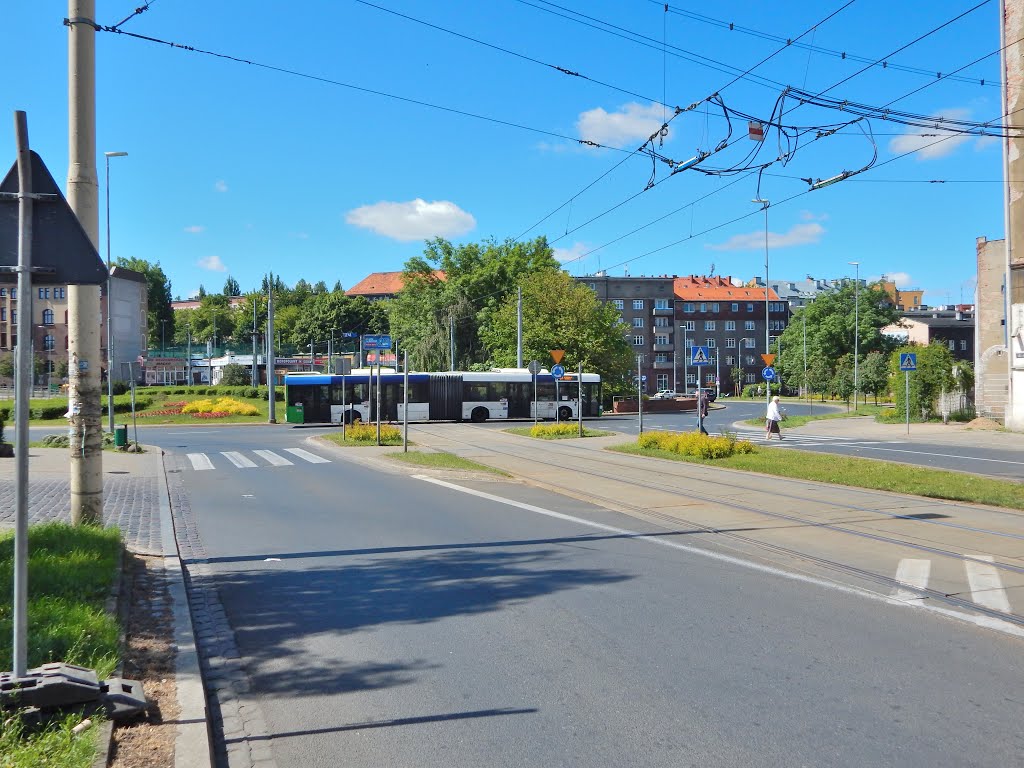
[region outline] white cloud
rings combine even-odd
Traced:
[[[889,150],[894,154],[903,154],[909,152],[915,152],[917,160],[921,161],[940,158],[949,155],[970,138],[968,135],[954,133],[941,128],[916,128],[907,133],[889,140]],[[966,119],[970,113],[966,108],[952,108],[938,112],[939,117],[953,119]]]
[[[585,254],[589,249],[584,243],[576,242],[569,248],[553,248],[553,254],[555,259],[561,263],[565,263],[575,261]]]
[[[599,107],[581,113],[577,121],[577,129],[581,139],[592,141],[608,146],[623,147],[647,140],[663,123],[663,108],[653,103],[647,106],[633,102],[623,105],[620,111],[610,113]]]
[[[905,272],[893,272],[891,273],[885,273],[882,277],[886,278],[889,281],[895,283],[896,287],[900,289],[906,289],[912,285],[912,280],[910,275]]]
[[[392,202],[384,201],[354,209],[346,213],[346,221],[353,225],[399,241],[412,241],[438,237],[449,237],[465,234],[476,226],[476,218],[450,201],[437,201],[427,202],[418,198],[407,202]]]
[[[205,231],[205,227],[200,225],[192,225],[184,228],[184,232],[192,234],[197,234],[201,233]]]
[[[825,221],[829,219],[829,214],[825,213],[819,214],[815,214],[811,211],[803,210],[800,213],[800,217],[802,221]]]
[[[290,235],[296,239],[305,240],[309,239],[309,234],[305,232],[297,232]]]
[[[222,180],[217,180],[214,185],[214,189],[219,192],[224,193],[228,191],[228,186],[226,182]]]
[[[226,272],[227,268],[224,264],[219,256],[215,255],[200,258],[196,265],[205,270],[219,272]]]
[[[981,151],[991,146],[999,144],[1001,140],[998,136],[979,136],[975,142],[975,151]]]
[[[778,248],[814,244],[818,243],[826,230],[818,223],[813,222],[795,225],[786,233],[768,232],[768,248]],[[705,248],[718,251],[763,250],[765,246],[765,234],[763,230],[749,233],[734,235],[722,244],[707,244]]]

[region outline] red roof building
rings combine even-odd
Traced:
[[[347,296],[353,297],[360,296],[364,297],[371,301],[383,300],[392,298],[403,288],[403,272],[399,271],[392,272],[378,272],[372,273],[345,292]],[[440,270],[434,270],[434,277],[441,281],[445,280],[445,273]]]

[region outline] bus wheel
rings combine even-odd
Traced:
[[[559,420],[563,421],[567,421],[571,419],[572,415],[571,409],[567,406],[561,406],[558,411]]]
[[[346,411],[344,416],[346,424],[352,424],[359,423],[361,420],[358,412],[351,410]]]
[[[473,423],[481,423],[486,421],[489,415],[488,409],[481,407],[476,407],[471,414],[471,419]]]

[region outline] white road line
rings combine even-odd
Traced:
[[[330,463],[330,460],[321,457],[300,448],[286,448],[285,451],[306,461],[312,463]]]
[[[194,470],[211,470],[215,467],[205,453],[189,453],[187,455],[192,465]]]
[[[895,578],[901,584],[920,590],[927,588],[931,565],[931,560],[903,558],[899,562]],[[893,597],[900,600],[917,600],[922,599],[922,595],[910,589],[897,588],[893,593]]]
[[[970,614],[935,606],[930,606],[918,601],[898,601],[888,596],[855,587],[787,571],[740,558],[675,542],[649,535],[592,521],[505,498],[423,475],[412,475],[413,478],[460,492],[595,529],[630,537],[643,544],[663,546],[787,579],[873,600],[880,600],[891,605],[919,607],[928,611],[1019,637],[1024,637],[1024,629],[1006,621],[988,616]]]
[[[264,459],[270,464],[274,466],[290,466],[294,464],[291,461],[270,450],[261,450],[253,450],[254,453]]]
[[[983,461],[997,463],[1020,465],[1024,466],[1024,461],[1018,461],[988,458],[976,456],[966,456],[962,454],[957,455],[949,454],[887,448],[871,448],[871,450],[904,453],[910,453],[914,455],[940,457],[955,459],[962,463],[966,458],[973,461]]]
[[[239,452],[230,451],[226,452],[221,452],[233,465],[239,468],[255,468],[257,465],[252,461]]]
[[[995,560],[992,556],[984,555],[969,555],[965,557],[973,558],[964,562],[973,601],[988,608],[1006,613],[1010,612],[1010,605],[997,570],[993,565],[987,565]]]

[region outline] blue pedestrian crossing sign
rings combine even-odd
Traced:
[[[763,378],[767,381],[773,381],[776,377],[776,373],[775,369],[769,366],[764,368],[761,373]]]
[[[916,360],[916,353],[900,353],[900,371],[915,371],[917,367]]]
[[[691,359],[690,364],[695,366],[708,365],[710,364],[710,348],[706,346],[691,346]]]

